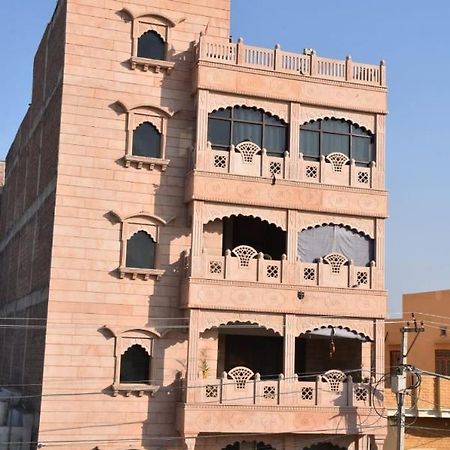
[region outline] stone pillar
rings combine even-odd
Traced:
[[[374,287],[376,289],[383,289],[385,284],[384,279],[385,253],[385,219],[376,218],[375,221],[375,242],[376,246],[375,251],[375,258],[376,262],[375,271],[376,273]]]
[[[199,335],[199,321],[200,311],[195,309],[191,309],[189,316],[189,329],[188,352],[187,370],[188,392],[188,399],[190,396],[189,382],[198,379],[198,357]]]
[[[192,276],[199,276],[203,275],[203,228],[204,216],[203,218],[204,207],[203,209],[204,203],[200,201],[193,200],[191,211],[192,215],[192,226],[191,247],[192,251],[191,258],[191,272]]]
[[[193,450],[195,449],[196,441],[196,437],[186,437],[184,443],[184,450]]]
[[[197,111],[196,134],[195,157],[196,165],[195,163],[195,168],[201,170],[206,170],[207,155],[207,150],[208,116],[208,97],[209,91],[205,90],[199,90],[197,96]]]
[[[299,180],[299,146],[300,130],[299,132],[300,124],[300,103],[291,103],[290,106],[289,129],[290,127],[289,136],[289,149],[290,155],[289,162],[290,166],[289,173],[289,178],[292,180]]]
[[[295,330],[295,315],[287,314],[285,317],[284,342],[284,367],[283,369],[285,378],[288,382],[294,380],[295,374],[295,337],[296,339]]]
[[[369,379],[371,375],[371,355],[372,343],[370,342],[364,342],[362,343],[361,354],[361,361],[362,377],[364,378],[368,377]]]
[[[384,189],[385,183],[385,122],[386,114],[376,114],[376,124],[375,128],[376,138],[376,169],[377,175],[375,184],[373,184],[374,188],[379,189]]]
[[[377,319],[375,322],[375,334],[374,332],[375,340],[375,379],[378,380],[383,376],[384,370],[384,354],[385,344],[384,340],[385,336],[385,330],[384,321],[381,319]],[[379,389],[384,389],[384,383],[379,383]]]

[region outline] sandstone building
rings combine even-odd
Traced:
[[[11,328],[0,328],[0,385],[4,387],[0,428],[3,441],[28,442],[16,448],[52,447],[78,449],[172,449],[381,450],[386,433],[380,377],[384,369],[384,321],[386,306],[384,283],[384,222],[387,215],[387,196],[384,189],[386,92],[385,66],[322,58],[308,48],[303,54],[255,47],[230,39],[230,0],[60,0],[36,55],[32,102],[7,157],[5,184],[1,197],[0,232],[0,309]]]

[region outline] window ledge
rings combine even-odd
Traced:
[[[159,158],[148,157],[131,155],[126,155],[124,158],[124,164],[127,168],[132,165],[138,169],[145,167],[149,170],[154,170],[155,167],[160,167],[162,172],[166,171],[167,167],[170,162],[170,160]]]
[[[128,397],[132,394],[134,394],[141,398],[144,394],[152,396],[159,390],[160,386],[154,385],[134,383],[115,383],[111,386],[112,390],[112,394],[115,398],[120,394],[125,395],[123,396]]]
[[[169,74],[176,63],[163,60],[159,60],[132,56],[130,60],[130,66],[133,71],[138,67],[142,69],[146,73],[151,67],[156,74],[162,71],[160,70],[165,70]]]
[[[123,267],[119,267],[118,272],[119,270],[119,276],[122,280],[128,274],[133,281],[140,275],[146,282],[151,277],[155,277],[157,282],[165,272],[164,270],[156,269],[133,268]]]

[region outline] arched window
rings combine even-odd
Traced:
[[[244,141],[250,141],[267,150],[268,154],[275,155],[281,155],[288,150],[287,145],[287,140],[288,126],[284,121],[260,109],[254,108],[235,106],[224,109],[222,108],[209,114],[208,127],[208,139],[214,148],[221,149],[227,149],[231,145],[236,145]]]
[[[330,443],[318,443],[308,447],[304,447],[303,450],[346,450],[344,449],[346,448],[335,445],[334,445]]]
[[[166,46],[164,41],[159,34],[152,30],[150,30],[141,35],[138,39],[138,45],[137,56],[143,58],[162,60],[166,60],[165,49]]]
[[[374,240],[369,237],[341,225],[324,225],[306,229],[299,233],[298,246],[298,257],[303,262],[314,262],[323,257],[331,253],[336,252],[345,256],[348,260],[352,260],[355,265],[361,267],[367,266],[374,258]]]
[[[155,249],[156,243],[149,234],[144,231],[138,231],[127,241],[126,260],[126,267],[132,268],[155,269]]]
[[[121,357],[120,380],[121,383],[149,383],[150,365],[150,356],[142,346],[136,344],[133,345],[124,352]]]
[[[266,444],[263,442],[259,442],[253,441],[255,442],[235,442],[234,444],[230,444],[226,446],[223,450],[276,450],[270,445]]]
[[[149,122],[144,122],[137,127],[133,132],[133,139],[132,154],[135,156],[140,156],[156,158],[161,158],[161,134],[154,125]]]
[[[375,143],[374,135],[369,131],[364,128],[345,120],[341,119],[328,118],[309,122],[300,127],[300,151],[306,160],[319,160],[321,156],[326,156],[331,153],[338,152],[345,154],[350,159],[354,159],[357,165],[364,166],[368,166],[371,162],[376,160],[375,155]]]

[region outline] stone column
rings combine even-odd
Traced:
[[[384,321],[381,319],[376,319],[375,324],[375,334],[374,332],[375,340],[375,376],[376,380],[380,379],[384,372],[384,352],[385,344],[384,340],[385,334],[385,330]],[[380,382],[379,389],[383,389],[385,384]]]
[[[295,315],[290,314],[286,314],[285,317],[284,342],[284,369],[283,367],[284,375],[286,380],[290,381],[294,380],[295,372],[295,337],[296,339],[295,330]]]
[[[287,235],[287,260],[286,269],[283,274],[283,283],[289,283],[293,284],[297,282],[296,266],[297,258],[298,221],[297,219],[298,215],[297,211],[293,210],[287,210],[287,230],[286,228]]]
[[[375,221],[375,257],[376,261],[375,272],[376,272],[374,288],[377,289],[384,289],[384,283],[385,249],[385,219],[376,218]]]
[[[187,370],[188,390],[188,399],[190,396],[189,382],[198,379],[198,356],[199,334],[199,320],[200,310],[192,309],[189,314],[189,329],[188,352]]]
[[[375,128],[376,138],[376,170],[377,174],[376,183],[373,184],[374,188],[379,189],[384,189],[385,183],[385,118],[386,118],[385,114],[376,114],[376,124]]]
[[[192,251],[191,258],[191,272],[192,276],[199,276],[203,275],[203,240],[204,204],[202,201],[198,201],[194,200],[192,203],[191,214],[192,212],[192,226],[191,247]]]
[[[298,173],[299,165],[299,142],[300,134],[299,136],[300,118],[300,104],[291,102],[290,106],[289,129],[290,127],[289,136],[289,149],[290,155],[289,162],[290,166],[289,171],[289,179],[294,180],[299,180],[299,171]]]
[[[196,160],[195,169],[204,170],[206,169],[207,155],[206,156],[207,148],[207,141],[208,119],[208,97],[209,91],[205,90],[199,90],[197,96],[197,112],[196,133],[195,156],[195,162]]]

